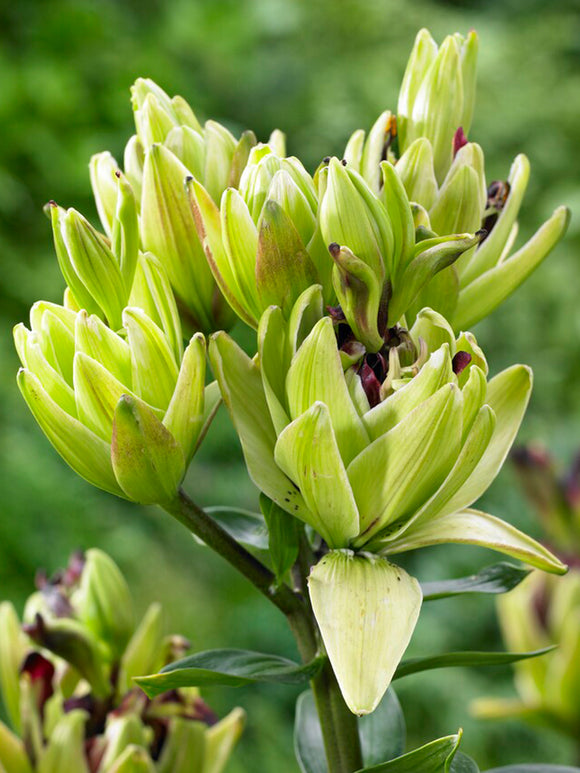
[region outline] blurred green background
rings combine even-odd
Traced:
[[[186,96],[200,117],[216,118],[237,131],[250,126],[263,140],[275,126],[287,132],[290,150],[313,168],[324,155],[340,153],[353,129],[369,126],[384,107],[395,108],[398,88],[416,31],[426,25],[439,40],[447,33],[477,28],[481,41],[477,107],[471,137],[483,144],[489,180],[506,177],[513,156],[523,150],[532,160],[532,179],[524,205],[522,232],[529,235],[559,202],[580,209],[580,5],[572,0],[482,0],[472,3],[380,0],[67,0],[3,2],[0,6],[0,596],[21,604],[31,589],[36,566],[55,570],[75,547],[99,546],[110,552],[129,576],[140,610],[155,598],[166,605],[168,628],[189,636],[195,648],[238,646],[295,655],[284,620],[218,559],[197,545],[162,512],[128,505],[90,487],[68,469],[45,440],[17,394],[11,330],[37,298],[60,300],[64,286],[52,251],[49,225],[40,208],[49,199],[77,208],[97,222],[86,167],[91,153],[109,148],[118,159],[133,127],[128,88],[137,76],[150,76],[171,93]],[[516,360],[531,364],[536,374],[535,392],[520,439],[542,438],[565,461],[580,442],[580,276],[579,223],[573,219],[567,239],[516,295],[475,331],[487,352],[493,373]],[[488,724],[469,719],[467,703],[479,694],[512,694],[508,668],[433,672],[400,682],[399,693],[407,716],[410,744],[465,728],[464,750],[478,759],[482,767],[518,761],[572,762],[573,749],[563,738],[516,723]],[[291,742],[294,690],[267,688],[211,691],[207,697],[220,712],[239,702],[248,710],[248,728],[230,771],[296,771]],[[258,495],[245,476],[238,444],[226,415],[221,413],[190,473],[188,489],[201,504],[235,504],[256,509]],[[500,647],[492,600],[471,598],[427,605],[412,646],[412,655],[452,649]],[[420,578],[460,576],[495,560],[493,554],[469,548],[439,548],[407,559]],[[485,508],[538,534],[509,469],[505,469],[485,498]]]

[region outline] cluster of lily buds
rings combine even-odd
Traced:
[[[50,579],[41,572],[37,578],[37,591],[27,601],[22,625],[11,602],[0,603],[0,693],[12,729],[0,721],[0,772],[15,773],[221,773],[242,730],[245,714],[237,708],[220,722],[194,689],[172,691],[150,701],[132,682],[134,677],[160,668],[183,655],[189,645],[184,638],[164,635],[160,604],[154,603],[136,625],[131,596],[120,570],[108,556],[97,549],[73,555],[67,568]]]
[[[429,309],[421,310],[410,332],[398,326],[389,330],[389,339],[380,351],[367,350],[345,321],[323,315],[322,289],[313,286],[300,296],[287,320],[280,307],[272,307],[263,314],[258,331],[258,363],[247,356],[224,331],[211,337],[209,358],[242,443],[248,470],[256,485],[278,505],[313,528],[331,551],[339,551],[340,557],[314,566],[311,578],[314,611],[339,607],[343,614],[316,616],[347,704],[358,713],[371,712],[382,695],[397,664],[392,647],[401,657],[413,627],[402,621],[412,619],[418,603],[416,583],[406,580],[383,559],[345,559],[344,549],[385,556],[440,543],[455,542],[488,546],[548,571],[563,572],[566,567],[543,546],[497,518],[469,507],[494,480],[516,435],[531,392],[531,372],[523,365],[515,365],[487,381],[487,362],[472,333],[463,333],[457,338],[444,317]],[[384,627],[360,630],[358,639],[352,635],[352,625],[344,625],[363,598],[369,621],[383,619]],[[395,586],[401,594],[393,609],[398,625],[385,613],[385,599]],[[344,687],[356,673],[358,687]],[[331,642],[338,635],[341,645]]]
[[[580,555],[580,454],[575,458],[567,471],[562,476],[552,457],[546,448],[538,444],[531,444],[513,449],[512,457],[521,485],[528,501],[538,515],[543,527],[551,542],[556,545],[561,553]]]
[[[502,597],[498,604],[499,617],[503,635],[507,645],[517,651],[532,650],[557,645],[553,651],[542,657],[515,664],[515,682],[520,699],[481,698],[473,704],[473,711],[477,716],[490,719],[516,717],[542,723],[568,733],[575,741],[579,738],[580,728],[580,570],[573,566],[565,577],[553,578],[535,572],[516,588]]]
[[[464,39],[458,35],[447,37],[439,50],[426,29],[418,34],[400,91],[397,117],[386,110],[377,120],[367,136],[361,129],[353,134],[345,151],[345,158],[353,169],[361,174],[375,195],[380,195],[384,185],[380,169],[386,158],[393,165],[409,196],[415,226],[425,236],[483,232],[480,240],[426,285],[415,301],[414,310],[429,306],[445,315],[456,331],[470,327],[489,314],[515,290],[543,260],[564,235],[570,215],[565,207],[558,207],[553,214],[526,243],[514,252],[513,248],[518,232],[517,218],[529,180],[530,166],[525,154],[516,156],[506,181],[486,182],[484,154],[479,144],[467,140],[473,112],[478,41],[473,31]],[[391,149],[397,144],[398,155]],[[388,190],[381,195],[388,198]]]
[[[202,334],[195,334],[184,350],[179,316],[166,274],[157,259],[147,253],[139,257],[129,304],[120,311],[121,330],[113,330],[96,314],[71,306],[69,297],[65,306],[41,301],[32,306],[29,330],[21,323],[14,330],[16,347],[23,366],[18,375],[19,387],[34,416],[55,448],[73,469],[92,484],[119,496],[143,503],[165,503],[174,497],[206,426],[217,406],[219,397],[215,385],[205,388],[205,341]]]

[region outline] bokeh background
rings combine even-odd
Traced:
[[[482,0],[468,3],[423,0],[67,0],[0,2],[0,596],[23,604],[38,565],[54,571],[76,547],[98,546],[110,552],[129,577],[140,609],[156,598],[166,606],[168,629],[188,635],[196,649],[234,645],[294,656],[293,644],[282,618],[218,559],[201,548],[162,512],[128,505],[86,485],[64,465],[37,428],[16,391],[11,326],[27,317],[29,305],[38,298],[60,300],[63,288],[42,206],[49,199],[78,208],[96,222],[87,169],[90,154],[109,148],[117,158],[133,129],[128,87],[137,76],[151,76],[170,92],[186,96],[201,118],[214,117],[237,131],[251,126],[262,139],[276,126],[288,133],[289,149],[313,169],[325,154],[339,154],[352,130],[369,127],[385,106],[395,108],[398,88],[416,31],[426,25],[439,40],[447,33],[477,28],[481,41],[477,107],[471,137],[484,145],[489,180],[506,178],[513,155],[523,150],[532,160],[532,177],[522,214],[523,235],[529,234],[560,202],[580,211],[580,5],[573,0]],[[564,463],[580,443],[580,235],[578,219],[573,219],[568,237],[518,293],[475,331],[489,356],[492,373],[517,360],[531,364],[536,375],[534,396],[519,440],[542,439]],[[486,766],[525,760],[570,763],[574,757],[570,743],[556,734],[528,728],[517,722],[487,724],[468,717],[468,701],[481,694],[511,695],[510,669],[437,671],[409,678],[398,686],[407,719],[410,745],[465,727],[464,749]],[[261,687],[210,691],[207,697],[221,712],[240,702],[248,711],[248,728],[230,771],[296,771],[291,739],[295,690]],[[226,415],[221,412],[190,472],[188,490],[203,504],[231,504],[256,509],[258,495],[244,473],[239,446]],[[411,654],[466,648],[498,648],[500,644],[491,598],[440,601],[425,607]],[[408,559],[414,572],[426,579],[461,576],[495,560],[493,554],[469,548],[432,548]],[[538,535],[538,529],[517,488],[511,469],[504,469],[482,506]]]

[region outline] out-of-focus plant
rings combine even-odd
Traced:
[[[0,722],[0,770],[6,773],[202,773],[221,773],[243,729],[244,713],[239,707],[220,721],[194,688],[173,690],[151,700],[144,696],[132,679],[140,673],[166,665],[184,654],[190,645],[182,636],[165,636],[160,603],[153,603],[140,621],[135,621],[131,593],[118,567],[106,553],[95,549],[73,555],[66,569],[49,578],[41,571],[37,577],[37,591],[26,601],[22,625],[10,601],[0,603],[0,692],[12,729]]]
[[[489,379],[487,362],[473,335],[460,329],[490,312],[540,261],[565,232],[568,212],[562,207],[518,258],[507,260],[509,278],[494,268],[486,291],[466,301],[473,284],[461,286],[459,266],[479,265],[484,247],[495,267],[504,257],[524,184],[503,187],[502,208],[488,201],[480,149],[464,141],[472,109],[477,36],[448,38],[439,51],[424,31],[410,59],[399,100],[399,125],[385,114],[366,140],[359,133],[349,144],[344,160],[325,157],[312,177],[296,158],[286,157],[283,136],[276,131],[264,145],[247,132],[238,141],[216,122],[200,123],[183,99],[169,96],[151,81],[138,80],[132,91],[137,133],[127,144],[123,172],[106,152],[92,159],[91,175],[104,235],[73,210],[50,206],[57,256],[67,287],[63,306],[41,302],[32,308],[30,331],[19,325],[14,333],[22,365],[19,386],[41,427],[70,466],[98,487],[135,501],[161,505],[207,546],[224,557],[288,618],[303,663],[267,654],[229,649],[197,653],[140,676],[137,682],[153,702],[164,692],[210,684],[239,685],[263,681],[310,685],[297,704],[296,751],[302,771],[448,771],[453,763],[476,771],[475,763],[456,756],[460,732],[403,755],[403,736],[391,680],[429,668],[519,661],[545,651],[448,653],[402,662],[424,601],[465,592],[502,593],[520,582],[527,570],[503,563],[474,576],[428,588],[390,560],[397,553],[449,541],[487,546],[549,572],[564,573],[567,567],[546,548],[498,518],[470,508],[498,473],[522,420],[531,390],[531,371],[518,364]],[[181,488],[185,472],[217,406],[216,385],[205,386],[205,337],[209,332],[211,367],[241,441],[248,471],[261,492],[261,515],[229,508],[202,510]],[[225,332],[235,314],[258,331],[255,357],[247,356]],[[93,657],[87,678],[98,696],[106,685]],[[41,616],[28,631],[41,642],[52,624]],[[421,140],[432,165],[406,159]],[[429,207],[416,190],[434,188]],[[195,334],[185,349],[182,331]]]

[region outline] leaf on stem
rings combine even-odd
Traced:
[[[518,585],[529,574],[531,570],[506,562],[499,563],[486,567],[476,574],[456,579],[438,581],[422,583],[423,597],[424,601],[434,600],[468,593],[491,594],[500,594],[508,592]]]

